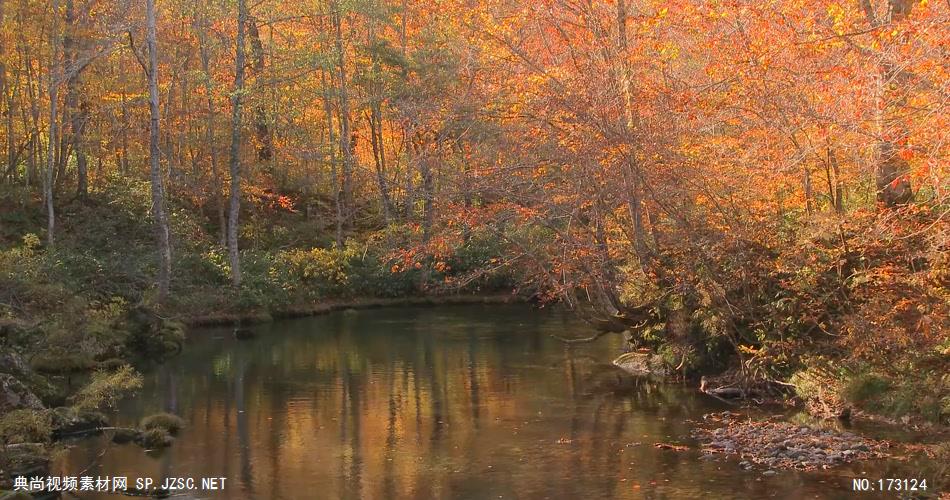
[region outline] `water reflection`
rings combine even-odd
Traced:
[[[80,443],[61,462],[63,474],[75,474],[94,463],[88,474],[140,477],[228,477],[223,492],[195,492],[193,496],[249,499],[370,498],[567,498],[765,497],[792,498],[828,490],[812,478],[791,473],[763,481],[756,473],[736,478],[736,465],[701,461],[695,453],[678,453],[655,449],[652,443],[687,440],[692,419],[713,408],[694,391],[621,376],[604,362],[620,351],[620,339],[605,338],[593,345],[567,348],[549,335],[585,334],[584,327],[565,315],[517,306],[465,307],[434,309],[383,309],[330,315],[262,326],[255,341],[234,341],[225,330],[196,332],[182,356],[149,372],[139,397],[123,402],[117,425],[133,425],[141,416],[160,411],[178,412],[189,424],[171,449],[152,455],[134,446],[111,445],[105,437]]]

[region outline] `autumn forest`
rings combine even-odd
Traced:
[[[950,419],[950,3],[940,0],[663,0],[0,0],[0,357],[17,383],[44,399],[108,404],[113,392],[135,387],[137,375],[123,363],[139,356],[164,360],[181,350],[185,329],[202,324],[244,325],[361,304],[514,300],[564,309],[590,326],[590,332],[557,336],[569,346],[617,336],[677,381],[717,376],[720,382],[791,399],[821,418],[866,413],[887,420],[946,426]],[[63,392],[34,377],[91,372],[100,394]],[[14,442],[20,423],[0,423],[0,442]],[[22,409],[0,397],[0,413]]]

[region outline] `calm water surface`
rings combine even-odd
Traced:
[[[456,306],[351,311],[260,326],[256,340],[235,341],[228,330],[193,331],[183,355],[145,372],[145,388],[122,403],[115,424],[133,426],[143,416],[165,410],[181,415],[189,424],[169,450],[148,453],[135,445],[112,445],[106,436],[78,441],[58,463],[61,474],[126,476],[130,478],[226,477],[224,491],[188,493],[177,498],[288,499],[393,498],[850,498],[851,478],[866,471],[870,477],[888,477],[885,465],[870,470],[859,466],[811,474],[786,472],[770,477],[738,468],[735,460],[703,461],[698,453],[654,449],[654,442],[691,443],[688,433],[704,413],[727,408],[686,387],[636,382],[619,395],[610,389],[615,378],[604,364],[621,352],[619,336],[606,337],[594,344],[569,348],[549,336],[589,335],[589,330],[568,315],[554,311],[537,311],[524,306]],[[80,498],[107,498],[83,494]]]

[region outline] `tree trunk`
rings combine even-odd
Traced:
[[[368,36],[371,53],[372,70],[370,87],[371,95],[369,121],[371,136],[371,141],[376,169],[376,175],[384,221],[387,226],[391,223],[393,208],[386,177],[387,173],[385,149],[383,138],[383,116],[382,111],[383,91],[381,65],[377,46],[376,21],[371,19]],[[373,7],[377,7],[375,1]]]
[[[168,223],[164,202],[164,180],[160,162],[161,153],[159,147],[160,127],[157,51],[155,0],[146,0],[148,68],[149,105],[150,113],[149,142],[149,153],[152,211],[157,242],[159,261],[158,286],[158,302],[163,302],[167,297],[169,292],[171,275],[171,261],[170,238]]]
[[[332,21],[334,25],[336,50],[338,59],[339,105],[338,109],[340,133],[340,148],[342,155],[342,182],[341,186],[344,226],[348,228],[352,227],[353,194],[352,189],[352,172],[354,168],[353,142],[355,138],[351,136],[350,116],[345,50],[342,35],[342,7],[338,0],[334,0],[333,7]]]
[[[50,62],[48,90],[50,104],[48,142],[47,148],[46,169],[43,188],[47,215],[47,240],[50,247],[54,247],[55,215],[53,192],[54,171],[56,167],[57,132],[59,116],[58,111],[58,91],[61,72],[59,57],[60,44],[59,33],[59,0],[52,0],[52,21],[50,29],[51,57]]]
[[[902,68],[887,60],[885,55],[881,54],[877,78],[877,131],[878,137],[875,154],[875,182],[877,190],[877,200],[886,207],[890,208],[910,202],[914,195],[909,176],[909,164],[900,154],[903,146],[909,140],[909,132],[899,116],[908,99],[908,87],[902,84]],[[903,19],[911,12],[914,2],[910,0],[887,0],[887,12],[880,16],[876,15],[869,0],[862,0],[862,6],[870,24],[875,27],[885,26]]]
[[[238,21],[236,42],[235,77],[235,88],[232,98],[231,138],[229,168],[230,174],[230,190],[228,236],[228,244],[232,283],[235,287],[241,285],[241,274],[238,243],[240,200],[241,193],[240,180],[241,163],[240,158],[241,134],[241,107],[245,82],[245,28],[248,14],[245,0],[238,0]]]
[[[331,168],[331,177],[332,183],[331,188],[333,193],[335,213],[335,243],[338,248],[343,248],[343,214],[342,199],[340,193],[337,171],[337,167],[334,124],[333,121],[333,105],[330,90],[330,85],[327,80],[326,75],[326,70],[321,67],[321,82],[323,89],[323,94],[324,110],[327,122],[328,142],[329,164]]]
[[[831,172],[829,176],[829,189],[833,202],[833,206],[836,213],[843,214],[843,183],[840,176],[840,171],[836,155],[832,147],[828,145],[827,152],[827,162],[830,168]],[[831,179],[833,175],[834,180]]]
[[[263,100],[258,100],[255,110],[254,123],[257,139],[257,158],[262,163],[269,163],[273,156],[273,146],[269,129],[266,106]],[[255,19],[249,18],[247,24],[247,32],[251,48],[253,76],[259,82],[264,79],[265,58],[263,46]],[[271,172],[272,176],[276,174]]]
[[[207,116],[206,121],[206,138],[212,177],[212,187],[219,228],[219,245],[223,248],[227,246],[227,221],[225,213],[225,204],[222,194],[221,175],[219,171],[217,149],[215,141],[215,117],[213,91],[210,69],[210,54],[207,42],[208,20],[205,12],[200,20],[199,43],[199,48],[207,98],[206,105]]]
[[[649,257],[644,232],[642,212],[642,200],[640,184],[641,178],[640,171],[633,145],[634,141],[632,135],[635,128],[635,122],[633,109],[631,73],[627,59],[628,46],[627,35],[627,14],[625,0],[617,0],[617,11],[620,85],[624,106],[624,120],[621,127],[624,133],[624,138],[630,147],[627,149],[625,166],[622,176],[624,188],[627,198],[628,211],[633,225],[634,239],[634,248],[643,268]]]
[[[80,90],[80,78],[81,72],[79,68],[71,68],[66,80],[66,102],[64,108],[68,110],[69,120],[69,134],[67,139],[69,144],[76,156],[77,172],[77,197],[84,200],[88,193],[87,157],[82,142],[84,125],[86,118],[81,101]],[[76,65],[79,54],[79,46],[76,35],[77,27],[77,18],[74,5],[74,0],[66,0],[66,35],[63,42],[64,50],[64,56],[68,66]],[[65,157],[60,161],[65,162]]]

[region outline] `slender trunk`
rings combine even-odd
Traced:
[[[241,285],[241,274],[238,243],[240,200],[241,193],[240,180],[241,161],[240,156],[241,134],[241,107],[244,90],[245,66],[245,28],[248,14],[245,0],[238,0],[238,10],[235,69],[235,88],[232,98],[231,138],[229,168],[231,178],[230,185],[229,219],[228,228],[228,244],[232,283],[235,287]]]
[[[60,75],[59,58],[60,43],[59,34],[59,0],[52,0],[52,20],[50,31],[51,54],[48,87],[48,91],[50,103],[48,143],[47,148],[46,169],[43,188],[47,214],[47,240],[50,247],[54,246],[55,215],[53,195],[53,176],[56,165],[56,161],[58,114],[58,91]]]
[[[835,212],[839,214],[843,214],[843,185],[840,173],[838,162],[833,148],[829,145],[827,149],[827,162],[831,170],[829,177],[829,188],[832,198]],[[830,180],[833,175],[834,181]]]
[[[155,0],[146,0],[148,68],[149,105],[150,113],[149,142],[149,153],[152,211],[154,222],[159,261],[158,286],[158,302],[163,302],[167,297],[169,292],[171,275],[171,260],[170,237],[167,217],[164,202],[165,192],[163,174],[161,170],[159,145],[160,131],[157,49]]]
[[[13,183],[15,172],[14,154],[15,144],[13,139],[12,120],[13,113],[12,100],[12,90],[9,99],[7,90],[8,86],[7,79],[7,72],[4,60],[0,59],[0,98],[2,98],[5,106],[7,122],[6,138],[7,138],[6,150],[7,170],[10,176],[9,182]],[[4,26],[5,0],[0,0],[0,26]],[[0,54],[5,54],[6,48],[4,42],[4,37],[0,35]]]
[[[627,27],[627,14],[625,0],[617,0],[618,43],[619,49],[618,59],[619,63],[620,86],[624,104],[624,119],[622,125],[625,140],[629,146],[622,176],[628,211],[633,225],[634,239],[634,248],[642,267],[648,262],[649,256],[644,233],[642,211],[641,174],[634,149],[633,133],[635,128],[631,84],[631,74],[627,58],[628,54]]]
[[[327,123],[328,141],[325,143],[328,145],[327,150],[329,156],[328,161],[331,168],[331,189],[333,194],[335,211],[335,243],[338,248],[343,248],[343,211],[337,174],[336,144],[333,117],[333,104],[331,94],[331,89],[326,74],[326,69],[322,68],[320,72],[324,110]]]
[[[376,175],[384,221],[387,226],[391,223],[393,208],[386,179],[386,165],[382,129],[382,115],[379,102],[375,102],[371,104],[371,111],[369,119],[372,146],[376,170]]]
[[[218,166],[218,157],[215,139],[215,115],[212,83],[210,69],[210,52],[207,43],[207,32],[209,22],[205,13],[202,17],[199,35],[199,46],[202,68],[204,75],[206,98],[206,138],[212,177],[212,187],[219,228],[219,245],[223,248],[227,246],[227,222],[225,212],[225,205],[222,193],[221,176]]]
[[[273,146],[269,129],[266,106],[263,99],[259,99],[255,107],[254,118],[254,125],[257,138],[257,159],[262,163],[269,163],[273,156]],[[259,31],[254,18],[249,18],[247,24],[247,33],[251,48],[253,76],[259,84],[264,78],[265,65],[264,50]],[[271,172],[272,177],[276,174]]]
[[[66,80],[66,108],[69,114],[69,131],[68,142],[76,156],[77,176],[77,197],[84,200],[88,193],[87,157],[82,142],[85,117],[80,95],[80,72],[78,68],[72,68]],[[76,36],[77,22],[74,4],[74,0],[66,0],[66,26],[67,34],[64,38],[64,57],[69,65],[76,64],[79,51],[78,42]],[[66,161],[65,157],[62,161]]]
[[[393,212],[393,208],[386,179],[386,159],[383,138],[383,118],[382,111],[383,91],[381,65],[377,46],[376,23],[374,19],[369,26],[369,44],[372,51],[371,55],[372,67],[370,112],[369,121],[378,188],[380,192],[381,206],[386,226],[390,224]]]
[[[803,184],[805,200],[806,210],[807,215],[811,215],[813,211],[812,200],[813,199],[812,190],[811,174],[810,169],[806,167],[803,173]]]
[[[430,241],[434,220],[434,176],[432,166],[432,159],[430,155],[423,154],[419,163],[423,196],[423,238],[424,242]]]
[[[342,180],[341,184],[344,225],[348,228],[352,226],[353,195],[352,190],[352,172],[354,168],[353,142],[356,138],[351,136],[350,115],[347,77],[346,76],[346,61],[345,48],[342,36],[342,8],[339,1],[335,0],[333,4],[333,10],[332,21],[334,25],[338,68],[337,72],[339,87],[339,105],[338,109],[340,133],[340,148],[342,156]]]
[[[909,176],[909,164],[901,155],[902,145],[908,142],[909,131],[899,115],[906,105],[908,98],[908,87],[905,83],[901,67],[887,60],[886,56],[881,54],[877,73],[876,97],[877,101],[876,116],[878,138],[875,153],[875,182],[877,190],[877,200],[886,207],[892,207],[910,202],[914,195]],[[868,21],[874,28],[901,21],[910,13],[915,2],[908,0],[888,0],[885,13],[880,16],[876,15],[869,0],[862,0],[862,6]]]
[[[121,93],[121,115],[122,119],[121,140],[121,161],[119,167],[120,173],[123,175],[128,175],[129,168],[128,149],[129,142],[128,135],[129,122],[128,117],[128,106],[126,93],[124,85],[124,77],[123,80],[123,85]]]

